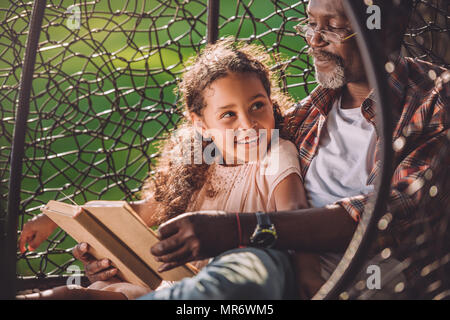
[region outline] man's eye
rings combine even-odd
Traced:
[[[348,30],[344,27],[330,26],[329,25],[329,30],[332,31],[343,31],[341,32],[346,31]]]

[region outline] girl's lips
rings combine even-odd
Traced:
[[[250,136],[246,136],[242,138],[236,138],[235,140],[235,144],[249,144],[258,143],[258,145],[260,141],[266,137],[266,133],[264,132],[262,132],[258,135]]]
[[[236,141],[237,144],[251,144],[257,142],[255,143],[259,142],[259,137],[255,136],[257,137],[253,137],[251,138],[247,137],[243,139]]]

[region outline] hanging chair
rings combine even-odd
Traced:
[[[86,1],[37,0],[33,2],[18,0],[0,6],[0,70],[0,104],[1,108],[0,157],[1,245],[3,296],[11,298],[16,291],[42,289],[65,284],[71,274],[69,266],[83,267],[70,253],[75,241],[60,228],[36,250],[22,254],[16,251],[17,237],[25,222],[40,212],[40,208],[50,200],[71,201],[81,204],[90,200],[137,200],[143,182],[152,171],[158,155],[158,145],[183,117],[174,91],[189,57],[197,53],[208,43],[227,36],[264,46],[268,52],[280,53],[280,59],[276,67],[281,76],[281,87],[297,100],[306,97],[316,85],[312,60],[306,53],[307,45],[292,29],[305,14],[307,1],[215,1],[140,0],[123,2],[108,0]],[[450,296],[448,275],[449,263],[448,240],[449,212],[442,195],[448,194],[448,155],[449,145],[448,140],[430,169],[431,177],[422,186],[425,193],[409,236],[395,254],[405,264],[398,270],[392,270],[392,280],[399,273],[410,273],[407,283],[397,284],[386,295],[394,297],[401,293],[413,298],[446,298]],[[409,29],[404,38],[403,54],[429,61],[447,68],[450,64],[449,8],[445,0],[415,0]],[[370,293],[361,284],[353,282],[355,273],[361,269],[365,260],[364,249],[381,233],[393,232],[389,226],[394,220],[380,211],[388,196],[379,194],[347,250],[346,258],[316,298],[370,298]],[[388,189],[389,173],[387,169],[379,189]],[[362,54],[369,55],[370,41],[366,38],[368,46],[360,48]],[[372,82],[383,87],[382,81],[374,75]],[[391,256],[381,247],[380,252],[388,261]],[[351,23],[361,25],[356,16]]]

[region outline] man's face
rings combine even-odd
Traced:
[[[342,42],[325,42],[319,32],[315,32],[313,36],[307,38],[307,42],[310,47],[308,54],[314,57],[314,62],[317,80],[323,87],[336,89],[343,86],[347,83],[365,81],[366,79],[362,62],[354,36]],[[341,0],[310,0],[307,11],[310,26],[316,31],[323,30],[327,30],[338,34],[343,37],[349,36],[353,33],[350,22],[346,17]]]

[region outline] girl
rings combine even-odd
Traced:
[[[282,127],[282,110],[293,103],[280,91],[275,75],[270,68],[271,57],[259,46],[234,43],[230,38],[208,46],[191,63],[179,87],[187,121],[172,136],[165,145],[154,177],[147,180],[143,189],[144,200],[131,204],[149,226],[161,223],[184,212],[206,210],[221,210],[229,212],[243,212],[291,210],[308,207],[302,182],[296,146],[278,135]],[[27,242],[31,251],[51,234],[56,225],[43,214],[24,225],[20,240],[20,248],[24,253]],[[111,291],[120,292],[120,297],[132,298],[147,293],[148,289],[122,283],[96,283],[89,287],[97,290],[94,296],[111,298]],[[208,262],[198,262],[198,268]],[[72,295],[80,292],[71,290]],[[91,290],[88,297],[93,296]]]

